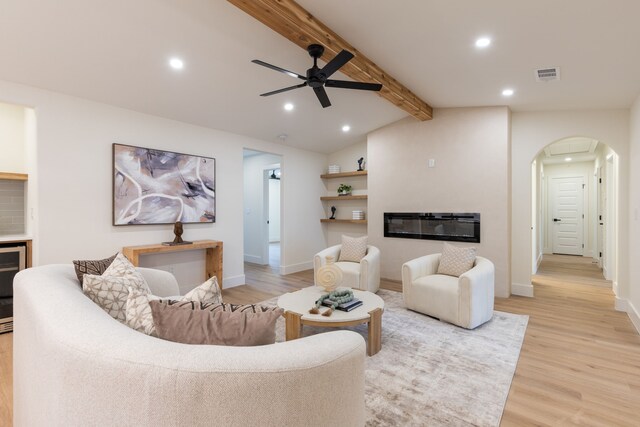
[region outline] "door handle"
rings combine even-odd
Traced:
[[[553,220],[554,222],[558,222],[562,220],[561,219],[555,218]]]

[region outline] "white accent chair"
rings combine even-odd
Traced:
[[[368,245],[366,255],[359,263],[355,262],[338,262],[342,245],[336,245],[323,250],[314,256],[314,283],[318,284],[316,279],[319,268],[325,265],[327,256],[333,257],[336,265],[343,271],[343,281],[339,286],[352,288],[375,293],[378,291],[380,283],[380,252],[378,248]]]
[[[459,277],[437,274],[441,253],[421,257],[405,263],[402,267],[403,296],[406,307],[410,309],[468,329],[473,329],[491,319],[494,305],[494,264],[484,257],[476,257],[475,266]]]

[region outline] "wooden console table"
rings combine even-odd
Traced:
[[[222,290],[223,284],[223,242],[211,240],[200,240],[186,245],[176,245],[172,246],[159,244],[133,246],[123,247],[122,252],[131,262],[135,266],[139,266],[139,259],[140,255],[155,253],[160,253],[173,252],[204,249],[206,252],[206,258],[205,273],[207,280],[215,275],[217,278],[219,286]]]

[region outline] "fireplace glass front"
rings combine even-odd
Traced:
[[[388,213],[384,212],[384,236],[389,237],[434,240],[467,242],[480,243],[480,213]]]

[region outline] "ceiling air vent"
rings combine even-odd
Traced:
[[[560,80],[560,71],[559,67],[553,67],[549,68],[536,69],[536,81],[541,82],[545,82],[549,81]]]

